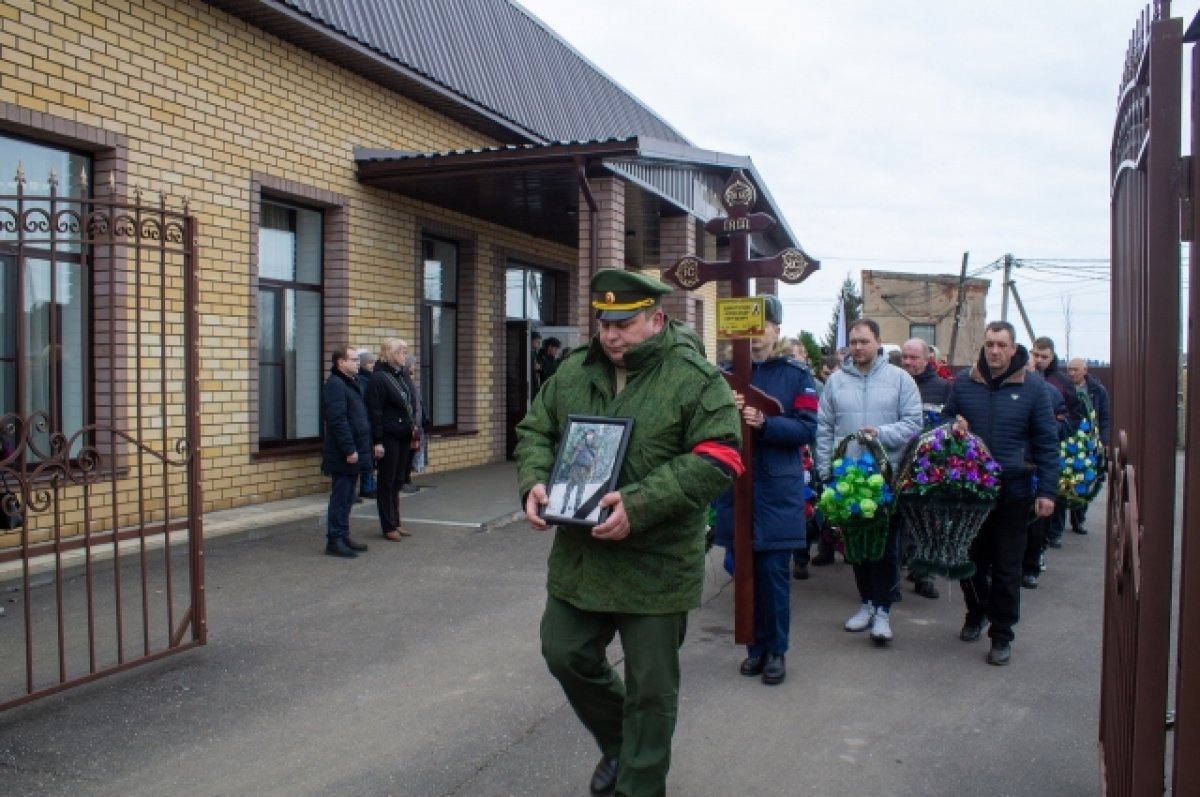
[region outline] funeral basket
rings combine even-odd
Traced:
[[[901,462],[896,481],[900,511],[915,549],[909,560],[909,567],[922,572],[941,574],[953,579],[969,578],[976,570],[969,557],[970,546],[995,503],[1000,489],[1000,469],[984,442],[978,436],[946,424],[923,433],[911,442]]]

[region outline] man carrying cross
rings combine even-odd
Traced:
[[[678,650],[684,638],[688,610],[699,607],[704,577],[705,515],[709,502],[727,488],[743,469],[739,454],[740,420],[730,387],[703,355],[699,339],[689,327],[665,316],[659,302],[672,289],[652,277],[608,268],[592,276],[591,291],[600,329],[587,346],[578,347],[560,363],[555,378],[544,383],[517,429],[518,481],[527,519],[537,531],[549,528],[537,511],[549,502],[546,486],[569,414],[633,418],[632,432],[616,490],[600,498],[612,515],[588,532],[575,528],[558,528],[549,558],[546,607],[541,622],[542,653],[550,670],[603,753],[590,785],[592,795],[664,795],[678,704],[679,674]],[[623,681],[608,663],[605,649],[619,632],[625,657]]]

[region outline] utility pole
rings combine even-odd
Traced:
[[[1004,258],[1004,275],[1002,285],[1002,296],[1001,321],[1007,321],[1009,297],[1013,259],[1011,254],[1006,254]]]
[[[963,252],[962,262],[958,288],[953,327],[947,362],[952,366],[955,364],[955,356],[965,292],[965,283],[969,252]]]
[[[1011,286],[1012,293],[1024,324],[1027,333],[1029,337],[1031,347],[1036,337],[1034,333],[1025,309],[1018,293],[1014,282]]]

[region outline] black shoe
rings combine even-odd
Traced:
[[[1006,641],[996,641],[994,640],[987,656],[987,663],[991,665],[998,666],[1009,665],[1011,658],[1011,644]]]
[[[357,558],[358,554],[348,545],[345,539],[341,538],[329,538],[327,542],[327,546],[325,550],[326,555],[334,556],[344,558]]]
[[[978,641],[981,636],[984,624],[984,621],[974,621],[968,618],[961,629],[959,637],[961,641],[968,642],[973,642]]]
[[[595,769],[589,786],[591,794],[600,797],[607,795],[612,795],[615,789],[619,765],[619,758],[605,756],[600,760]]]
[[[749,677],[755,677],[762,674],[766,663],[766,655],[749,656],[741,663],[739,671],[741,675]]]
[[[1081,526],[1073,527],[1072,526],[1071,531],[1080,535],[1084,535],[1088,534],[1087,529]]]
[[[354,503],[356,504],[360,504],[364,501],[363,497],[360,496],[355,498]]]
[[[363,499],[377,499],[377,491],[363,491],[359,493],[359,497]]]
[[[785,658],[784,654],[768,654],[766,658],[766,664],[762,672],[762,679],[764,684],[771,685],[776,685],[785,681],[786,673]]]
[[[1035,573],[1027,573],[1022,576],[1021,583],[1021,588],[1031,589],[1035,589],[1038,587],[1039,575]]]
[[[903,601],[903,596],[901,592],[898,588],[894,588],[891,592],[890,597],[890,602],[894,604]]]
[[[937,599],[939,596],[939,592],[936,587],[934,581],[930,578],[926,577],[916,581],[914,592],[920,596],[929,599]]]
[[[356,552],[364,552],[368,550],[368,544],[360,543],[347,536],[344,540],[346,546]]]
[[[1061,538],[1046,538],[1046,546],[1050,548],[1059,549],[1062,547],[1062,543]]]
[[[808,580],[810,576],[807,564],[793,563],[792,571],[793,577],[797,580]]]
[[[835,560],[835,553],[832,546],[821,544],[819,547],[819,553],[811,559],[810,564],[814,566],[826,566],[834,564]]]

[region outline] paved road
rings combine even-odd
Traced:
[[[318,529],[311,518],[211,542],[208,547],[210,645],[0,714],[0,795],[177,795],[485,797],[582,795],[597,754],[539,659],[537,636],[549,539],[516,522],[483,532],[464,527],[413,524],[416,536],[397,545],[372,537],[369,516],[354,521],[372,551],[355,562],[323,557]],[[908,592],[894,611],[895,644],[885,650],[839,628],[856,603],[849,567],[815,569],[812,580],[793,584],[793,642],[787,683],[773,688],[736,674],[742,651],[731,644],[732,612],[729,581],[713,557],[704,607],[692,615],[682,657],[685,682],[669,792],[674,795],[961,795],[1069,797],[1099,793],[1096,739],[1100,651],[1103,539],[1068,534],[1065,549],[1054,551],[1041,589],[1027,591],[1011,667],[985,665],[986,642],[969,645],[956,640],[963,613],[957,593],[931,602]]]

